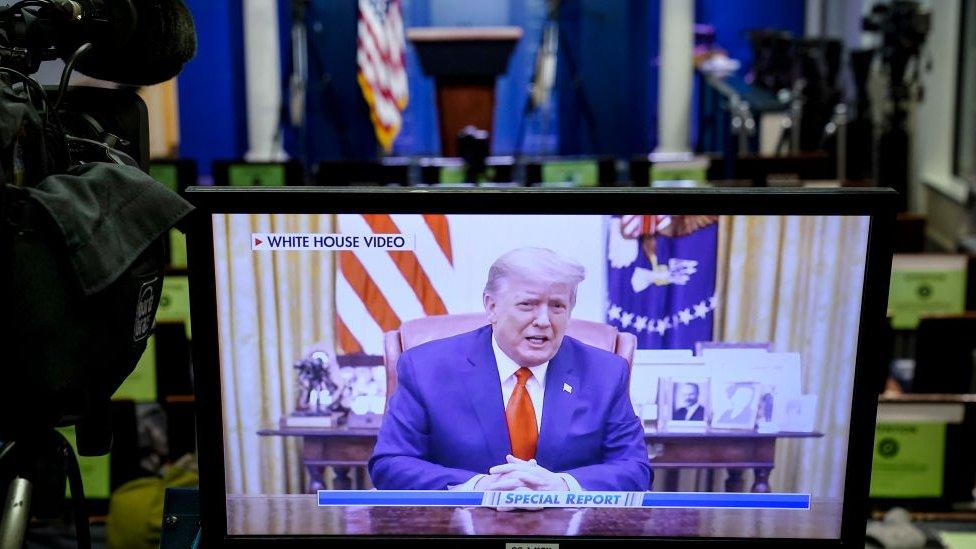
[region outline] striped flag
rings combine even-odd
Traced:
[[[363,353],[374,355],[383,355],[383,333],[396,329],[405,321],[426,316],[451,313],[453,279],[453,257],[447,218],[443,215],[399,214],[342,214],[337,216],[338,233],[347,234],[409,234],[415,237],[415,251],[393,251],[359,250],[338,252],[336,276],[336,335],[340,354]]]
[[[357,62],[358,67],[357,80],[370,109],[370,115],[378,141],[386,152],[390,152],[393,140],[399,132],[402,123],[401,112],[407,105],[408,93],[405,65],[405,37],[399,0],[359,0],[358,11]]]

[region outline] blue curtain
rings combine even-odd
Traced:
[[[508,72],[497,81],[493,154],[513,154],[521,123],[524,127],[522,153],[610,154],[622,157],[650,152],[656,144],[660,0],[564,0],[560,18],[561,41],[556,88],[549,112],[532,113],[523,120],[523,110],[546,12],[547,0],[403,0],[406,26],[473,25],[516,25],[525,31],[511,58]],[[309,165],[325,159],[374,159],[380,154],[356,78],[357,0],[311,0],[307,15],[309,67],[306,135],[285,129],[286,150]],[[208,174],[212,159],[240,158],[247,149],[242,20],[239,0],[187,0],[198,30],[199,51],[179,78],[182,157],[197,159],[202,174]],[[715,25],[718,44],[744,63],[744,72],[752,62],[745,29],[772,27],[803,35],[804,0],[696,0],[696,21]],[[433,81],[422,73],[413,48],[408,45],[407,60],[410,96],[401,133],[394,145],[394,155],[430,155],[439,152]],[[287,98],[287,79],[291,69],[290,26],[290,0],[279,0],[282,55],[282,92]],[[583,101],[589,104],[591,116],[584,114]]]
[[[218,159],[237,159],[243,155],[247,148],[246,103],[244,76],[244,56],[241,3],[236,0],[186,0],[186,4],[191,12],[197,31],[198,48],[195,58],[187,64],[178,79],[180,134],[180,156],[198,161],[199,173],[206,176],[210,173],[212,161]]]
[[[624,157],[653,150],[656,140],[657,67],[656,63],[659,47],[659,0],[564,0],[560,19],[562,37],[557,79],[559,110],[558,151],[567,155],[592,154],[609,154]]]

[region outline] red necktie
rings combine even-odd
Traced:
[[[512,455],[523,460],[528,460],[535,457],[538,435],[535,413],[531,400],[526,388],[526,383],[532,374],[528,368],[524,367],[515,372],[517,381],[506,407],[506,416],[511,443]]]

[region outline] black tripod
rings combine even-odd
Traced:
[[[23,545],[28,524],[32,514],[38,516],[55,516],[58,512],[64,493],[64,480],[66,475],[71,492],[72,510],[79,549],[91,548],[91,539],[82,481],[77,459],[71,446],[62,434],[52,428],[35,436],[31,435],[3,443],[0,447],[0,469],[10,480],[0,521],[0,549],[20,549]]]
[[[877,53],[882,66],[887,69],[889,88],[884,118],[877,129],[878,134],[874,158],[875,180],[879,186],[888,186],[899,192],[900,210],[907,210],[909,205],[908,163],[910,148],[910,138],[907,121],[912,100],[912,88],[918,77],[918,59],[931,25],[929,12],[923,11],[916,0],[893,0],[889,5],[875,5],[863,21],[863,29],[881,34],[882,44]],[[907,75],[908,67],[914,61],[914,70],[911,75]]]

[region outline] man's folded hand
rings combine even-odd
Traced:
[[[565,491],[570,488],[562,477],[538,465],[534,458],[526,462],[509,454],[506,458],[507,463],[492,467],[487,475],[478,480],[474,487],[475,491]],[[542,507],[497,507],[496,510],[505,512],[518,509],[539,511]]]
[[[520,478],[513,476],[506,477],[501,474],[488,474],[478,480],[474,487],[474,491],[510,491],[527,487]]]
[[[569,491],[569,486],[562,476],[552,472],[537,464],[535,458],[525,461],[508,454],[506,458],[507,463],[495,466],[488,470],[490,475],[501,475],[501,479],[511,478],[516,479],[523,485],[533,490],[540,491]]]

